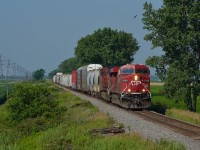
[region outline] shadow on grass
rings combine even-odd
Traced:
[[[165,114],[166,111],[168,107],[165,105],[159,103],[153,104],[153,102],[150,108],[151,111],[154,111],[158,113]]]
[[[6,94],[2,95],[0,95],[0,105],[4,104],[5,103],[7,99]]]

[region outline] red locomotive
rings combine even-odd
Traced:
[[[72,74],[72,84],[67,85],[72,85],[72,89],[84,92],[103,99],[119,105],[126,108],[136,109],[140,109],[149,108],[151,105],[150,81],[150,72],[148,67],[144,65],[138,64],[129,64],[119,67],[108,68],[106,67],[103,68],[100,64],[91,64],[86,66],[85,66],[73,71]]]
[[[151,102],[150,83],[150,78],[149,76],[150,72],[148,67],[144,65],[136,64],[128,64],[120,67],[116,67],[109,69],[104,67],[101,71],[100,77],[101,97],[106,100],[110,101],[119,105],[126,108],[138,109],[147,108],[151,106]]]

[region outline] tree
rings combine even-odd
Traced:
[[[48,78],[51,79],[52,79],[54,75],[56,75],[57,72],[59,72],[58,69],[56,69],[52,70],[48,75]]]
[[[32,78],[35,80],[42,80],[44,76],[45,72],[45,70],[43,69],[39,69],[35,71],[32,73]]]
[[[156,69],[156,74],[159,78],[162,82],[163,81],[166,79],[167,67],[167,63],[168,65],[166,58],[163,56],[151,56],[153,57],[149,57],[146,61],[146,64],[150,66],[151,67]]]
[[[133,55],[138,51],[139,47],[137,42],[135,38],[132,37],[132,34],[128,33],[126,33],[123,31],[112,30],[111,28],[105,28],[103,29],[99,29],[92,34],[82,38],[78,41],[77,47],[75,49],[75,54],[81,65],[92,63],[98,63],[103,65],[104,66],[109,66],[120,65],[130,63],[134,60]]]
[[[76,69],[80,66],[79,63],[78,59],[75,57],[71,58],[69,58],[65,60],[59,65],[57,70],[60,72],[65,73],[71,73],[72,71],[72,70]]]
[[[165,86],[166,89],[170,89],[170,86],[176,86],[175,90],[171,90],[167,91],[168,95],[173,96],[178,95],[186,101],[190,110],[192,111],[196,111],[196,105],[197,97],[200,93],[199,86],[200,73],[199,69],[200,63],[200,2],[199,0],[172,0],[163,0],[163,6],[157,10],[153,9],[152,4],[150,3],[145,3],[144,6],[145,11],[143,15],[144,29],[147,29],[150,33],[145,36],[145,40],[151,41],[153,45],[153,48],[158,47],[162,47],[168,60],[169,66],[169,70],[167,74],[167,80]],[[182,93],[178,89],[182,89]]]

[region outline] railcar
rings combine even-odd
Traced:
[[[73,70],[71,76],[72,83],[72,87],[70,87],[74,90],[78,89],[77,88],[77,71],[75,70]]]
[[[101,71],[100,81],[101,89],[101,97],[107,100],[126,108],[136,109],[140,109],[149,108],[151,105],[150,81],[151,80],[149,76],[150,72],[148,67],[144,65],[138,64],[129,64],[119,67],[114,67],[110,69],[104,68]]]
[[[54,78],[55,80],[54,79],[55,83],[60,84],[61,84],[61,82],[62,78],[61,80],[63,73],[60,72],[56,73],[56,74]]]
[[[66,86],[66,87],[71,88],[72,86],[72,75],[71,74],[67,74],[66,77],[66,84],[65,82]]]
[[[89,81],[91,79],[89,78],[93,78],[90,76],[94,76],[89,72],[92,72],[96,70],[99,70],[103,67],[99,64],[91,64],[89,65],[88,65],[81,67],[77,69],[77,90],[87,93],[90,93],[90,85],[91,87],[90,83],[92,84],[94,84]]]

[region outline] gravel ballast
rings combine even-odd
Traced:
[[[70,91],[71,92],[75,95],[82,98],[82,99],[90,101],[94,106],[98,107],[101,112],[108,113],[110,117],[111,117],[118,122],[123,124],[125,128],[124,128],[127,133],[132,132],[136,132],[141,134],[145,137],[151,140],[156,141],[160,140],[162,138],[167,140],[168,141],[175,141],[184,144],[188,150],[200,150],[200,140],[194,140],[188,137],[175,132],[162,126],[143,119],[130,113],[125,110],[107,104],[95,98],[90,97],[76,92]]]

